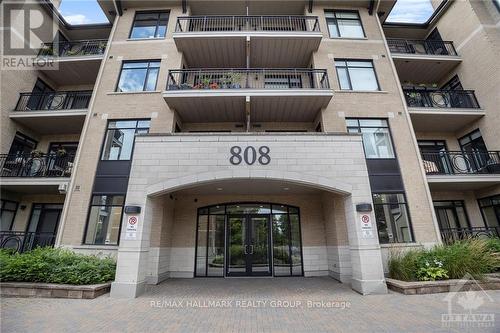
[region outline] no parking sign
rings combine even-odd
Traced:
[[[362,236],[364,238],[372,238],[374,237],[373,232],[373,226],[370,215],[368,214],[360,214],[360,220],[361,224]]]
[[[138,220],[139,222],[138,216],[128,216],[127,220],[126,233],[126,238],[127,240],[136,239],[137,230],[138,224]]]

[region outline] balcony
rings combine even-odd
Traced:
[[[173,35],[178,50],[182,52],[189,67],[232,67],[237,68],[246,67],[248,55],[251,67],[259,68],[266,67],[278,67],[285,68],[304,67],[308,66],[313,52],[317,51],[323,35],[320,30],[318,17],[314,16],[190,16],[188,17],[178,17],[175,31]]]
[[[437,90],[405,89],[404,87],[403,91],[415,131],[448,132],[455,132],[472,122],[484,116],[484,112],[480,107],[473,90]]]
[[[34,193],[61,193],[65,190],[74,166],[74,154],[44,154],[35,151],[31,153],[19,154],[0,154],[0,185],[4,188],[13,192]]]
[[[20,253],[24,252],[29,251],[37,247],[53,246],[56,238],[56,234],[51,232],[37,232],[5,231],[0,231],[0,249],[11,249],[15,251]]]
[[[473,152],[453,151],[443,151],[439,152],[421,152],[424,169],[427,175],[428,183],[432,190],[475,190],[484,188],[495,185],[500,183],[500,151],[477,151]]]
[[[444,243],[450,244],[456,241],[465,240],[472,238],[487,238],[500,237],[500,232],[499,228],[495,227],[471,227],[467,228],[452,228],[440,229],[441,237]]]
[[[443,77],[447,74],[462,61],[455,49],[452,41],[426,40],[386,39],[401,82],[440,82]]]
[[[54,134],[79,133],[83,125],[92,93],[92,91],[57,91],[59,92],[41,93],[21,93],[14,111],[10,112],[9,117],[38,133],[43,134]]]
[[[68,41],[57,43],[44,43],[41,48],[38,54],[39,59],[35,63],[39,70],[43,72],[58,85],[67,85],[76,83],[81,84],[93,84],[96,80],[98,71],[107,45],[107,40],[98,39],[94,40]]]
[[[168,72],[167,89],[163,94],[165,100],[171,109],[175,109],[183,122],[245,122],[249,116],[252,121],[269,122],[277,121],[284,122],[309,122],[315,119],[318,111],[327,106],[333,95],[329,85],[327,71],[323,69],[198,69],[194,70],[172,70]]]

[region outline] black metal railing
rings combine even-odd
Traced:
[[[443,242],[447,244],[452,243],[456,241],[465,240],[473,238],[489,238],[500,237],[500,231],[498,227],[469,227],[465,228],[452,228],[440,229],[441,237]]]
[[[37,233],[33,232],[7,231],[0,231],[0,249],[12,249],[12,251],[18,252],[22,253],[23,252],[29,251],[37,247],[42,247],[53,246],[55,242],[56,234],[51,232],[41,232]]]
[[[189,69],[187,70],[170,70],[168,74],[167,86],[167,90],[211,89],[330,89],[327,71],[324,69]]]
[[[20,154],[0,154],[0,177],[70,177],[73,168],[74,158],[74,154],[64,153],[44,154],[36,152]]]
[[[21,93],[17,104],[15,110],[18,111],[47,110],[87,109],[93,91],[57,91],[59,92],[39,93]]]
[[[389,48],[392,53],[417,54],[433,55],[437,55],[458,56],[452,41],[430,40],[418,40],[396,39],[387,39],[387,41]]]
[[[421,152],[424,168],[427,174],[500,174],[500,151],[476,151],[472,152],[454,151],[443,151],[441,152]]]
[[[38,55],[39,56],[64,57],[96,55],[100,55],[104,54],[105,49],[107,45],[107,40],[99,39],[97,40],[66,41],[65,42],[51,43],[43,43]]]
[[[249,32],[253,31],[280,32],[288,31],[295,32],[320,32],[318,17],[314,16],[189,16],[187,17],[178,17],[175,31],[176,33],[195,32]]]
[[[417,107],[440,108],[472,108],[479,109],[480,107],[474,92],[473,90],[433,90],[411,89],[403,89],[403,90],[408,107]]]

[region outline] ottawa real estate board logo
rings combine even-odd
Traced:
[[[53,41],[58,35],[58,19],[55,15],[52,10],[45,10],[42,6],[51,6],[37,1],[30,0],[24,1],[2,0],[0,6],[0,15],[2,24],[1,28],[2,38],[0,58],[1,56],[0,68],[3,70],[20,70],[37,68],[45,70],[57,70],[57,63],[53,61],[53,57],[59,53],[59,44]]]

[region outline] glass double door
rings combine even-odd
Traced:
[[[272,274],[271,263],[271,252],[270,215],[229,215],[227,221],[226,274],[226,276],[269,276]]]

